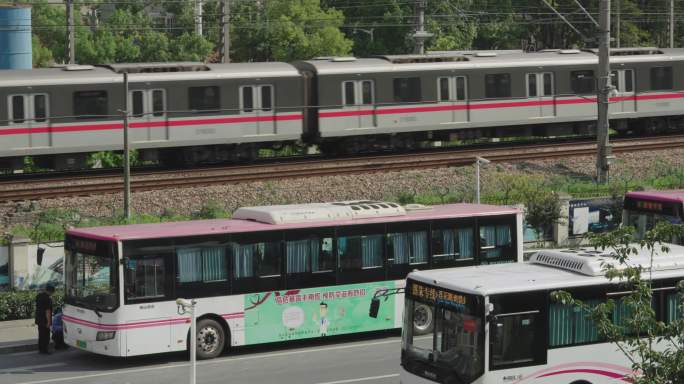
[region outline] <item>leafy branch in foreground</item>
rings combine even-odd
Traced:
[[[665,223],[658,223],[655,228],[645,233],[643,239],[634,242],[634,231],[632,227],[624,227],[610,233],[591,235],[590,239],[593,246],[599,249],[610,251],[614,260],[602,264],[607,279],[619,286],[620,290],[627,293],[617,299],[609,298],[599,304],[586,302],[576,299],[569,292],[557,291],[552,293],[552,299],[563,304],[573,306],[593,322],[598,332],[600,338],[615,345],[630,363],[634,373],[630,378],[634,384],[674,384],[684,382],[684,319],[682,315],[684,311],[684,280],[671,289],[676,296],[676,309],[669,318],[660,318],[653,307],[653,269],[659,258],[670,252],[669,241],[674,238],[684,238],[684,225],[673,225]],[[647,255],[648,265],[637,265],[630,262],[630,258],[638,254]],[[623,316],[614,316],[618,310]]]

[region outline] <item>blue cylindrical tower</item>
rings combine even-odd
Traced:
[[[0,69],[32,69],[32,40],[31,17],[31,6],[24,6],[0,5]]]

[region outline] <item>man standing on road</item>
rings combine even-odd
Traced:
[[[42,354],[50,354],[49,350],[50,334],[50,327],[52,323],[52,301],[51,297],[55,290],[54,286],[48,284],[43,291],[40,292],[36,297],[35,323],[38,328],[38,335],[39,337],[38,342],[39,352]]]

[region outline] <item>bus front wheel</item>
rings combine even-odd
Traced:
[[[225,332],[223,328],[217,321],[210,319],[200,319],[197,324],[197,336],[196,353],[198,359],[209,359],[214,358],[220,355],[224,349],[226,341]]]
[[[419,335],[427,334],[431,332],[433,328],[433,315],[432,308],[424,304],[416,303],[414,310],[413,324],[414,328],[414,334]]]

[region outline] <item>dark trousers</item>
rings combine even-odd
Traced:
[[[55,345],[55,349],[65,349],[68,347],[67,346],[64,341],[64,336],[62,332],[53,332],[52,335],[52,339]]]
[[[48,349],[50,341],[50,328],[46,326],[42,325],[38,325],[38,337],[39,335],[38,343],[39,351],[42,352],[46,352],[50,351]]]

